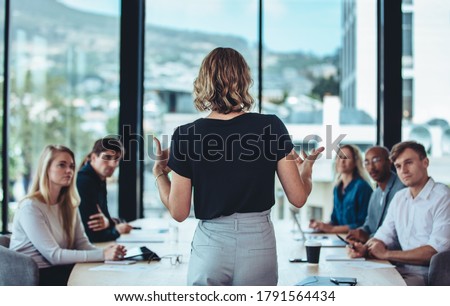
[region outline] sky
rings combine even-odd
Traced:
[[[341,32],[340,28],[341,20],[341,0],[265,0],[263,4],[264,14],[263,25],[264,23],[263,41],[265,46],[274,51],[289,52],[298,50],[324,55],[333,54],[341,43]],[[178,29],[224,34],[230,34],[244,37],[251,43],[257,43],[257,28],[258,24],[257,13],[258,0],[146,0],[146,23]],[[75,9],[109,15],[118,16],[120,9],[120,0],[57,0]]]

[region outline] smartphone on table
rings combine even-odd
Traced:
[[[341,285],[354,286],[357,284],[357,280],[356,278],[348,277],[330,277],[330,281],[338,285]]]

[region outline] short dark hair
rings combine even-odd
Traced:
[[[397,144],[393,146],[390,156],[390,160],[394,163],[397,158],[407,149],[411,149],[416,152],[421,160],[427,157],[427,154],[425,149],[423,145],[415,141],[405,141],[403,142],[397,143]]]
[[[390,160],[389,157],[390,154],[388,149],[386,147],[382,146],[371,146],[373,147],[369,147],[366,151],[366,155],[369,151],[376,150],[378,150],[380,153],[381,157],[388,161]]]
[[[81,161],[79,169],[81,169],[85,164],[91,160],[91,155],[94,154],[98,156],[103,152],[108,151],[113,151],[117,153],[119,153],[123,156],[125,151],[122,142],[117,138],[109,137],[106,137],[96,140],[90,153],[86,155],[82,162]]]
[[[110,137],[107,137],[99,139],[95,142],[90,154],[95,153],[98,157],[102,152],[109,151],[114,151],[114,152],[123,154],[124,149],[122,143],[119,139]]]

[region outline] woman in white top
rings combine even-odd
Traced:
[[[42,152],[37,170],[35,174],[30,192],[20,203],[14,218],[13,231],[10,245],[11,249],[29,256],[35,260],[40,270],[40,285],[66,285],[74,264],[80,262],[111,260],[117,260],[123,257],[126,252],[124,247],[119,245],[111,245],[103,250],[93,247],[87,238],[78,212],[79,197],[75,187],[75,165],[73,152],[66,147],[57,145],[49,145]]]

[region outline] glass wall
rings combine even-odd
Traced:
[[[450,184],[450,131],[450,106],[449,102],[450,96],[450,63],[448,59],[450,52],[450,2],[445,0],[422,0],[404,1],[402,6],[403,14],[403,41],[409,44],[403,48],[403,67],[402,71],[403,81],[403,121],[402,136],[403,140],[415,140],[422,143],[426,148],[430,158],[429,174],[437,181]],[[405,57],[410,59],[405,61]]]
[[[5,0],[0,0],[0,107],[1,111],[0,112],[0,128],[3,129],[3,105],[4,101],[3,101],[4,69],[4,50],[5,52],[4,43],[4,35],[5,29],[4,24],[5,18]],[[0,230],[3,225],[3,211],[0,207]],[[3,152],[3,139],[0,135],[0,152]],[[0,199],[0,205],[1,207],[1,202],[3,199],[3,191],[1,185],[0,188],[1,192]],[[2,158],[0,155],[0,176],[2,172]]]
[[[118,126],[119,94],[120,2],[116,0],[109,10],[98,9],[94,11],[92,5],[70,0],[16,0],[11,2],[11,21],[10,78],[11,90],[10,99],[9,154],[10,176],[12,189],[10,207],[14,208],[16,204],[25,194],[32,178],[39,155],[46,144],[63,144],[74,150],[78,164],[92,147],[94,141],[109,134],[117,134]],[[117,180],[115,176],[108,184],[108,193],[111,213],[117,216]]]
[[[257,1],[225,0],[216,1],[204,0],[193,0],[188,2],[181,0],[146,0],[145,58],[144,133],[148,135],[155,135],[163,140],[163,146],[167,147],[174,129],[178,126],[189,122],[207,114],[195,111],[192,97],[193,83],[203,58],[213,49],[220,46],[234,48],[243,54],[251,68],[254,81],[253,92],[255,99],[257,95],[257,54],[258,12]],[[166,210],[160,200],[154,182],[152,172],[153,162],[146,153],[145,165],[144,202],[145,216],[163,216]],[[151,138],[145,137],[147,144],[147,149],[151,147]]]
[[[317,140],[326,138],[327,124],[333,140],[341,134],[346,134],[342,142],[356,144],[364,150],[376,142],[376,49],[376,0],[367,1],[303,0],[264,0],[263,5],[263,59],[262,76],[263,82],[262,113],[277,114],[286,124],[299,149],[311,137]],[[161,135],[167,148],[173,129],[202,115],[194,110],[192,102],[192,85],[202,59],[209,51],[218,46],[231,46],[243,53],[252,68],[254,81],[253,94],[257,97],[258,80],[257,74],[258,1],[190,1],[188,6],[183,6],[182,1],[146,0],[146,39],[144,129],[146,134]],[[315,190],[310,199],[311,212],[323,211],[323,218],[330,216],[332,204],[332,159],[324,159],[317,164],[319,170],[315,172]],[[144,203],[147,217],[150,211],[162,216],[165,211],[154,186],[151,172],[152,160],[146,160]],[[282,189],[278,186],[277,198],[279,215],[284,215],[287,207]]]
[[[298,150],[316,145],[316,140],[323,146],[327,137],[334,140],[341,135],[345,135],[341,143],[357,144],[363,151],[376,143],[377,59],[376,0],[347,1],[322,0],[318,1],[300,0],[265,0],[264,9],[263,105],[263,113],[274,113],[286,123]],[[314,187],[306,208],[301,210],[302,224],[307,224],[310,218],[329,220],[333,206],[334,168],[333,164],[334,154],[325,155],[316,163],[313,175]],[[277,185],[278,214],[286,215],[288,206],[281,185]]]
[[[98,5],[76,0],[11,0],[10,97],[9,153],[11,210],[26,192],[38,157],[44,145],[54,143],[65,144],[75,151],[78,163],[90,149],[94,140],[109,134],[117,134],[119,103],[120,0],[100,1]],[[261,71],[263,81],[262,112],[278,115],[286,124],[298,148],[306,145],[309,139],[332,139],[344,135],[342,142],[356,144],[363,150],[376,142],[377,63],[376,0],[263,0],[263,66]],[[146,0],[144,108],[144,128],[147,151],[152,149],[151,135],[160,136],[166,148],[175,127],[205,115],[196,111],[193,106],[192,89],[201,61],[209,51],[219,46],[233,47],[242,53],[250,65],[254,82],[252,93],[257,99],[258,77],[258,0],[194,0],[188,2],[181,0]],[[450,179],[444,175],[450,171],[450,110],[448,102],[450,78],[447,54],[450,54],[449,25],[450,4],[445,0],[403,0],[403,139],[415,139],[425,144],[431,157],[430,174],[438,180],[450,184]],[[318,162],[314,175],[315,187],[308,206],[312,209],[303,217],[328,218],[331,211],[333,171],[332,160],[324,158]],[[145,216],[161,216],[166,213],[157,194],[151,172],[153,162],[146,153],[144,193]],[[111,213],[117,215],[117,175],[108,183]],[[286,214],[284,194],[278,185],[278,214]],[[0,0],[0,36],[3,36],[4,0]],[[0,59],[3,63],[3,37],[0,38]]]

